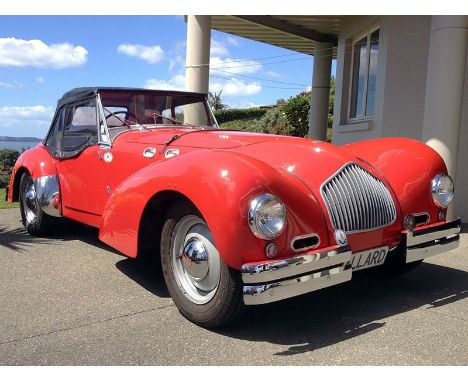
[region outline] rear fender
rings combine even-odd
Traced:
[[[8,202],[19,201],[19,183],[23,173],[28,172],[36,184],[38,195],[44,189],[46,188],[50,190],[55,189],[58,193],[58,187],[57,174],[54,160],[43,145],[41,143],[35,147],[24,152],[20,155],[16,162],[10,179],[9,190],[7,198]]]
[[[247,217],[248,207],[252,198],[262,193],[267,192],[278,195],[287,205],[288,223],[284,232],[274,240],[280,250],[279,257],[291,256],[290,239],[300,233],[316,232],[324,240],[320,245],[327,246],[328,242],[323,214],[313,195],[300,181],[288,174],[274,169],[265,163],[241,153],[224,150],[198,150],[161,162],[157,162],[137,172],[117,187],[106,206],[99,235],[100,239],[130,257],[137,257],[138,232],[143,212],[149,200],[163,191],[174,191],[186,197],[196,206],[209,226],[218,249],[225,262],[230,266],[239,270],[244,262],[265,260],[265,247],[267,242],[254,237],[248,226]]]

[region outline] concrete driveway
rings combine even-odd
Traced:
[[[410,274],[391,279],[377,279],[371,274],[356,274],[351,282],[294,299],[251,309],[242,320],[227,328],[211,331],[193,325],[181,316],[169,297],[157,270],[123,257],[97,240],[97,231],[74,223],[65,223],[52,239],[33,238],[24,231],[20,223],[18,209],[0,210],[0,365],[278,365],[468,365],[468,359],[468,276],[468,231],[465,226],[460,249],[431,258]]]

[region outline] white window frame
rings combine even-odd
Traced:
[[[351,60],[350,67],[350,73],[349,84],[347,116],[348,122],[352,123],[354,122],[369,121],[373,119],[375,113],[375,109],[373,115],[366,115],[367,102],[368,90],[369,68],[370,60],[370,41],[372,33],[380,29],[380,25],[377,25],[363,33],[359,35],[352,40]],[[364,38],[365,36],[367,41],[366,50],[365,74],[364,89],[364,93],[362,101],[362,109],[365,113],[361,116],[351,116],[351,112],[353,91],[354,69],[354,59],[355,47],[358,42]],[[380,31],[379,33],[379,54],[380,52]]]

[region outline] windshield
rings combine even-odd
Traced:
[[[164,94],[156,92],[143,92],[101,91],[100,96],[104,113],[109,130],[125,127],[142,125],[146,128],[153,128],[163,126],[173,125],[192,128],[196,127],[205,128],[218,128],[204,97],[201,95],[179,94]]]

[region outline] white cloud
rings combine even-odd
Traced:
[[[243,96],[252,95],[256,94],[260,92],[262,88],[261,84],[257,83],[247,83],[234,78],[230,78],[225,80],[215,81],[210,82],[210,91],[217,92],[222,91],[222,96]]]
[[[37,83],[44,83],[45,81],[44,77],[42,76],[40,76],[35,79]]]
[[[210,80],[210,91],[217,92],[222,91],[222,96],[243,96],[258,94],[262,88],[260,83],[247,83],[234,78],[226,78],[228,79]],[[144,83],[144,87],[149,89],[168,90],[185,90],[185,84],[186,80],[184,75],[180,74],[167,80],[153,79],[149,79]]]
[[[12,82],[8,82],[0,81],[0,88],[22,88],[24,87],[23,84],[20,83],[16,81]]]
[[[277,72],[273,70],[270,70],[265,73],[265,74],[273,78],[280,78],[281,76],[282,75]]]
[[[239,41],[232,36],[228,36],[226,39],[227,43],[234,46],[239,46]]]
[[[145,82],[144,87],[149,89],[168,90],[185,90],[185,76],[180,74],[173,77],[168,80],[150,79]]]
[[[185,65],[186,43],[184,39],[183,40],[175,43],[174,47],[170,50],[168,54],[169,68],[167,68],[171,71],[175,69],[178,70],[184,69]]]
[[[5,131],[4,135],[25,136],[44,136],[49,126],[53,116],[54,108],[52,107],[40,105],[34,106],[6,106],[0,107],[0,126],[5,129],[11,130],[11,132]]]
[[[12,66],[23,67],[27,66],[60,69],[68,67],[76,67],[86,64],[88,52],[83,46],[77,46],[67,43],[54,44],[48,45],[40,40],[25,40],[14,38],[0,38],[0,66]]]
[[[226,56],[230,54],[229,51],[223,43],[219,41],[212,39],[211,38],[211,42],[210,51],[211,55],[216,56]]]
[[[229,102],[225,103],[227,104],[229,108],[237,108],[241,109],[248,108],[257,108],[262,105],[253,102],[245,101],[241,101],[239,102]]]
[[[120,44],[117,49],[118,53],[133,57],[139,58],[151,64],[155,64],[161,61],[164,57],[164,52],[162,48],[158,45],[148,46],[136,44]]]
[[[210,69],[215,73],[220,75],[243,74],[250,74],[255,73],[261,70],[263,66],[259,62],[252,60],[236,60],[229,58],[224,58],[213,56],[210,60]],[[230,72],[228,73],[223,73],[222,71]]]

